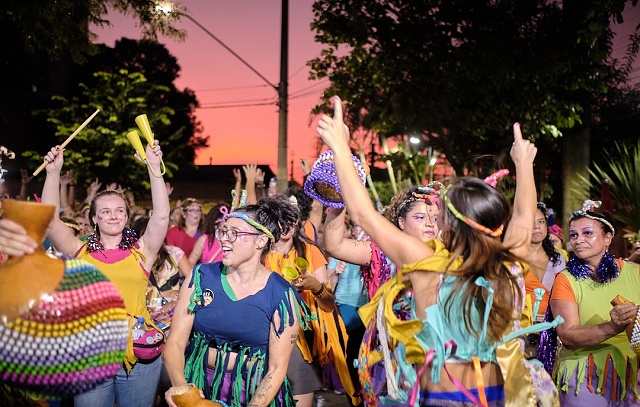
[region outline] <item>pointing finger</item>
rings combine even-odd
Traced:
[[[341,102],[341,100],[337,95],[335,96],[334,97],[334,120],[339,122],[343,122],[343,114]]]
[[[514,143],[523,139],[520,127],[520,125],[517,121],[513,126],[514,136]]]

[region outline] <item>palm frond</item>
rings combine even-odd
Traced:
[[[611,194],[614,200],[616,209],[615,218],[636,230],[640,229],[640,139],[637,145],[632,149],[623,144],[616,143],[616,150],[614,154],[606,152],[605,159],[606,164],[602,166],[593,163],[592,168],[588,169],[589,178],[579,174],[577,183],[571,190],[580,196],[584,195],[585,190],[597,194],[605,182],[609,183]],[[585,196],[585,199],[594,197]]]

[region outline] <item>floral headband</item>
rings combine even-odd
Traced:
[[[544,202],[538,202],[537,205],[537,209],[539,209],[543,214],[546,220],[547,219],[548,219],[550,215],[550,211],[549,210]]]
[[[243,220],[258,230],[262,232],[269,237],[272,242],[275,242],[275,239],[272,233],[264,226],[249,217],[245,213],[232,212],[225,215],[224,218],[225,221],[230,218],[238,218]]]
[[[487,235],[492,237],[496,237],[501,236],[504,230],[504,224],[493,230],[479,223],[474,220],[469,218],[458,211],[450,201],[446,193],[442,195],[446,205],[449,210],[455,217],[474,229],[475,229]]]
[[[398,205],[397,212],[398,213],[408,204],[414,202],[424,202],[429,205],[435,203],[442,190],[445,189],[444,185],[438,181],[434,181],[425,186],[420,186],[414,191],[404,200]],[[434,188],[434,186],[438,186],[438,189]]]
[[[588,199],[583,202],[583,206],[580,210],[574,211],[570,220],[570,221],[577,217],[584,217],[601,222],[602,223],[610,228],[612,232],[612,235],[615,235],[615,229],[611,223],[602,216],[598,216],[598,214],[594,211],[602,205],[602,201],[593,201]],[[587,212],[593,213],[591,214]]]

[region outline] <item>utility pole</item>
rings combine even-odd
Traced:
[[[280,81],[278,87],[279,102],[278,100],[279,110],[278,153],[277,170],[278,192],[284,192],[288,189],[287,170],[287,150],[288,106],[288,8],[289,0],[282,0],[281,42],[280,73]]]
[[[264,81],[278,92],[278,105],[279,109],[277,169],[278,192],[284,192],[288,189],[287,168],[288,108],[288,46],[289,0],[282,0],[281,43],[280,72],[280,80],[278,86],[273,85],[270,81],[227,45],[191,16],[185,13],[178,13],[182,16],[187,18],[223,47]],[[165,13],[175,12],[174,7],[170,1],[166,4],[160,4],[156,7],[158,11]]]

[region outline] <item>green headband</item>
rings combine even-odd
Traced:
[[[474,229],[475,229],[489,236],[493,237],[497,237],[502,235],[504,229],[504,225],[500,225],[499,227],[494,230],[490,229],[489,228],[462,214],[458,211],[450,201],[445,191],[443,198],[446,203],[448,209],[455,217]]]
[[[270,238],[275,243],[275,239],[272,233],[264,226],[249,217],[245,213],[231,212],[224,216],[225,221],[230,218],[238,218],[243,220],[258,230],[262,232]]]

